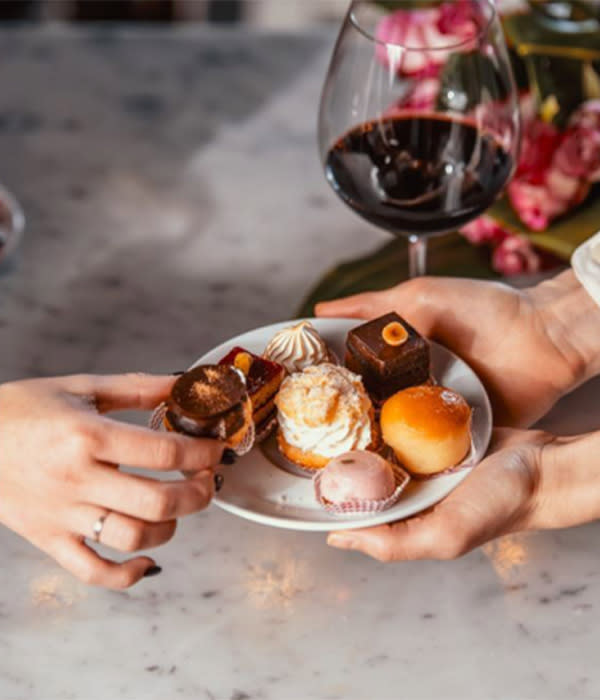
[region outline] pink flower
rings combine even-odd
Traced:
[[[545,174],[550,166],[555,150],[561,139],[560,132],[552,125],[535,118],[527,123],[523,131],[523,137],[519,162],[515,177],[527,176],[530,182],[538,184],[544,181]]]
[[[445,60],[445,56],[436,56],[434,52],[428,53],[422,50],[430,48],[436,37],[429,36],[429,30],[435,29],[438,15],[437,10],[433,9],[425,10],[405,10],[401,9],[390,14],[383,18],[376,29],[376,39],[380,42],[376,48],[377,56],[381,63],[391,68],[397,73],[407,75],[435,75]],[[404,51],[402,47],[409,47],[416,50]]]
[[[569,121],[569,125],[587,128],[589,129],[600,130],[600,100],[588,100],[580,105],[578,109],[573,113]]]
[[[460,232],[472,243],[475,245],[487,244],[496,245],[502,242],[509,234],[495,220],[488,216],[483,215],[463,227]]]
[[[562,200],[555,200],[544,184],[532,183],[524,179],[515,178],[508,186],[507,191],[511,204],[522,221],[532,230],[539,231],[546,229],[550,222],[564,211]]]
[[[495,270],[501,274],[508,276],[512,276],[522,274],[531,274],[539,272],[542,266],[542,262],[540,257],[533,248],[528,240],[522,237],[513,235],[506,238],[495,250],[492,257],[492,265]]]
[[[579,110],[573,116],[569,129],[562,135],[554,126],[535,119],[525,125],[521,156],[515,176],[507,189],[509,199],[519,218],[533,231],[544,231],[553,220],[563,215],[581,203],[588,195],[590,188],[589,182],[597,169],[600,179],[600,108],[588,110]],[[597,120],[597,129],[591,129],[591,122]]]
[[[437,76],[453,48],[476,35],[477,27],[473,15],[474,4],[467,0],[458,0],[458,2],[446,3],[437,8],[410,10],[400,9],[385,16],[378,25],[376,31],[376,38],[379,43],[376,49],[378,59],[384,65],[403,75],[432,77]]]
[[[519,95],[519,109],[523,123],[528,124],[536,118],[538,109],[538,102],[532,90],[528,89],[520,92]]]
[[[510,183],[507,190],[511,204],[522,221],[533,231],[541,231],[546,229],[552,221],[562,215],[582,202],[589,192],[590,186],[584,181],[564,175],[560,170],[552,168],[546,174],[545,181],[540,184],[517,178]]]
[[[406,110],[411,110],[428,111],[434,109],[437,99],[441,82],[436,78],[428,78],[422,80],[416,81],[404,97],[399,100],[385,113],[386,117],[393,117],[401,114]]]
[[[600,174],[600,129],[596,129],[585,126],[571,126],[566,131],[562,141],[555,154],[554,163],[562,172],[569,176],[588,180],[597,179]]]
[[[459,0],[456,2],[442,4],[439,9],[439,15],[437,25],[439,30],[444,34],[448,35],[452,34],[464,41],[472,38],[476,36],[478,31],[477,23],[473,11],[474,4],[467,0]]]
[[[558,148],[555,158],[555,164],[566,174],[572,177],[579,177],[591,182],[600,181],[600,100],[590,100],[582,104],[572,115],[569,121],[568,127]]]

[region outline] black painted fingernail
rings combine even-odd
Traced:
[[[182,371],[171,372],[171,376],[180,376],[184,374],[186,372]]]
[[[216,492],[219,492],[222,488],[224,484],[224,478],[222,474],[218,473],[214,475],[214,480],[215,488]]]
[[[144,577],[152,577],[157,575],[161,573],[162,571],[162,567],[156,565],[152,565],[154,566],[149,567],[144,574]]]
[[[237,461],[237,456],[233,450],[226,448],[223,453],[221,460],[221,464],[226,465],[232,465]]]

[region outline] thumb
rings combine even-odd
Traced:
[[[336,548],[356,550],[383,562],[424,559],[449,559],[459,556],[463,550],[463,543],[460,529],[448,527],[448,522],[441,517],[439,510],[434,509],[425,515],[387,525],[372,528],[330,533],[327,543]]]

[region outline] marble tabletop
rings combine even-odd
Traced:
[[[0,32],[0,180],[18,195],[28,216],[27,232],[17,266],[0,276],[0,380],[70,372],[173,371],[183,368],[209,347],[243,330],[290,316],[311,284],[334,262],[373,248],[384,236],[366,227],[334,199],[320,171],[315,142],[316,106],[333,35],[329,30],[290,35],[204,29],[74,31],[52,26],[42,30],[17,29]],[[271,530],[212,508],[182,521],[174,540],[153,554],[164,571],[123,594],[85,587],[13,533],[0,529],[0,695],[3,700],[143,700],[183,698],[214,700],[560,699],[600,697],[597,651],[600,635],[599,523],[566,531],[508,536],[457,561],[381,565],[358,554],[329,550],[322,535]],[[599,383],[591,383],[566,399],[543,423],[558,433],[578,433],[600,426]]]

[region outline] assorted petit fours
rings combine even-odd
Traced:
[[[384,442],[391,447],[399,461],[413,476],[427,478],[453,468],[464,460],[471,448],[471,409],[463,397],[450,389],[438,386],[419,386],[409,388],[397,393],[385,402],[381,411],[381,428]]]
[[[274,430],[277,420],[277,410],[275,406],[275,398],[285,375],[285,371],[282,365],[254,354],[240,347],[234,347],[218,364],[232,366],[242,372],[246,380],[246,388],[252,404],[252,410],[257,442],[264,440]]]
[[[264,351],[264,357],[282,365],[289,374],[300,372],[308,367],[328,362],[336,363],[335,358],[323,339],[314,327],[309,321],[303,321],[293,326],[283,329],[275,334]]]
[[[471,450],[471,409],[463,397],[450,389],[433,385],[430,376],[430,350],[428,342],[398,314],[392,312],[351,330],[347,338],[345,367],[339,366],[332,351],[310,322],[305,321],[275,333],[261,357],[241,347],[233,347],[218,364],[196,367],[178,378],[166,403],[154,415],[169,429],[190,435],[220,439],[241,456],[276,429],[279,452],[292,463],[313,475],[316,500],[330,512],[340,514],[378,512],[396,503],[411,474],[419,479],[432,477],[458,466]]]
[[[242,455],[249,451],[254,443],[255,431],[252,416],[252,406],[243,378],[238,371],[232,367],[223,365],[206,365],[197,367],[185,373],[177,379],[166,402],[164,414],[164,425],[169,430],[196,437],[207,437],[221,440],[238,454]]]
[[[321,469],[334,457],[349,450],[362,449],[376,449],[379,444],[379,433],[375,422],[374,409],[359,377],[345,368],[328,363],[308,367],[303,371],[289,375],[284,381],[276,399],[278,411],[278,443],[282,454],[292,462],[306,469]]]
[[[415,329],[396,313],[390,313],[357,327],[349,333],[347,339],[345,365],[352,371],[361,376],[365,387],[376,405],[380,406],[385,400],[398,391],[408,387],[426,383],[430,377],[430,355],[429,344]]]

